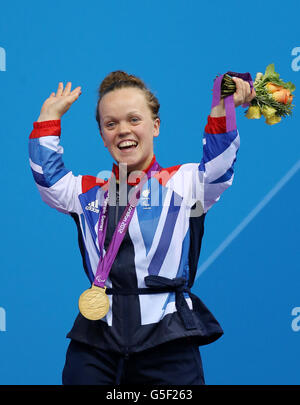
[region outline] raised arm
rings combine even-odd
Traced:
[[[233,169],[240,143],[240,137],[237,128],[229,132],[226,131],[226,114],[224,104],[224,100],[221,100],[219,104],[211,110],[210,116],[206,125],[203,140],[203,157],[199,166],[199,176],[202,184],[203,194],[203,209],[205,213],[219,200],[222,193],[232,184],[234,173]],[[236,108],[244,103],[248,103],[256,96],[254,88],[251,92],[249,83],[237,77],[232,77],[236,85],[236,91],[234,94],[234,104]]]
[[[62,159],[63,153],[63,149],[60,145],[61,123],[61,118],[78,98],[81,93],[81,89],[79,86],[72,91],[70,82],[64,87],[60,82],[56,93],[52,93],[44,102],[38,120],[33,125],[33,129],[30,135],[29,144],[29,159],[31,168],[35,182],[43,200],[50,206],[64,213],[77,212],[81,210],[77,196],[81,193],[82,176],[74,176],[71,171],[65,167]]]
[[[207,212],[220,197],[223,192],[232,184],[234,173],[233,169],[240,143],[239,131],[235,127],[232,131],[226,132],[226,113],[223,99],[219,104],[212,109],[208,117],[203,136],[203,155],[200,163],[189,163],[174,167],[167,179],[163,184],[170,187],[191,206],[195,207],[191,215],[195,216],[199,216]],[[233,79],[236,83],[236,91],[234,95],[235,108],[242,104],[250,102],[255,96],[255,90],[250,91],[250,87],[249,83],[239,78],[234,77]]]
[[[229,132],[226,131],[226,113],[223,98],[220,102],[216,107],[212,108],[211,113],[206,126],[203,141],[203,157],[199,167],[200,178],[203,185],[203,206],[204,212],[208,211],[214,203],[218,201],[221,195],[232,183],[234,175],[234,165],[240,144],[239,131],[235,128]],[[236,91],[234,94],[234,105],[237,107],[245,103],[249,103],[256,95],[254,88],[251,92],[249,83],[237,77],[232,77],[236,84]]]

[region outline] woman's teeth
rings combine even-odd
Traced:
[[[137,142],[133,141],[124,141],[122,142],[118,145],[119,149],[128,148],[132,147],[132,146],[136,147],[137,146]]]

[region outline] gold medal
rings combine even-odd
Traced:
[[[105,292],[106,287],[103,288],[93,285],[91,287],[82,293],[79,299],[79,309],[82,315],[86,318],[90,320],[98,320],[103,318],[107,313],[109,309],[109,299]]]

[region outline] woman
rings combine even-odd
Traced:
[[[122,383],[204,385],[202,364],[198,346],[216,341],[223,333],[219,324],[200,299],[190,292],[195,277],[200,250],[205,216],[207,212],[233,180],[233,166],[239,146],[239,135],[236,129],[227,133],[224,100],[211,110],[205,130],[203,142],[203,157],[200,163],[183,164],[169,168],[160,167],[153,152],[153,139],[160,134],[159,101],[139,78],[120,71],[109,73],[100,86],[96,117],[104,144],[115,161],[110,179],[106,180],[89,176],[76,176],[63,165],[60,143],[60,119],[81,94],[81,87],[71,89],[70,81],[65,87],[60,82],[57,90],[44,103],[39,117],[30,136],[30,162],[35,181],[43,199],[50,206],[73,217],[77,226],[84,269],[91,283],[104,290],[109,298],[108,312],[102,319],[92,318],[79,313],[68,336],[71,340],[67,353],[63,376],[63,384],[85,384],[106,385]],[[235,107],[251,101],[255,94],[248,82],[233,77],[237,88],[233,98]],[[127,223],[123,226],[125,216]]]

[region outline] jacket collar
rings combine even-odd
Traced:
[[[119,166],[114,163],[113,164],[113,173],[115,176],[117,183],[119,183]],[[154,154],[152,160],[150,163],[147,168],[142,171],[146,174],[149,170],[156,160],[156,156]],[[131,182],[126,181],[128,185],[133,185],[133,186],[138,184],[140,180],[138,177],[135,181]]]

